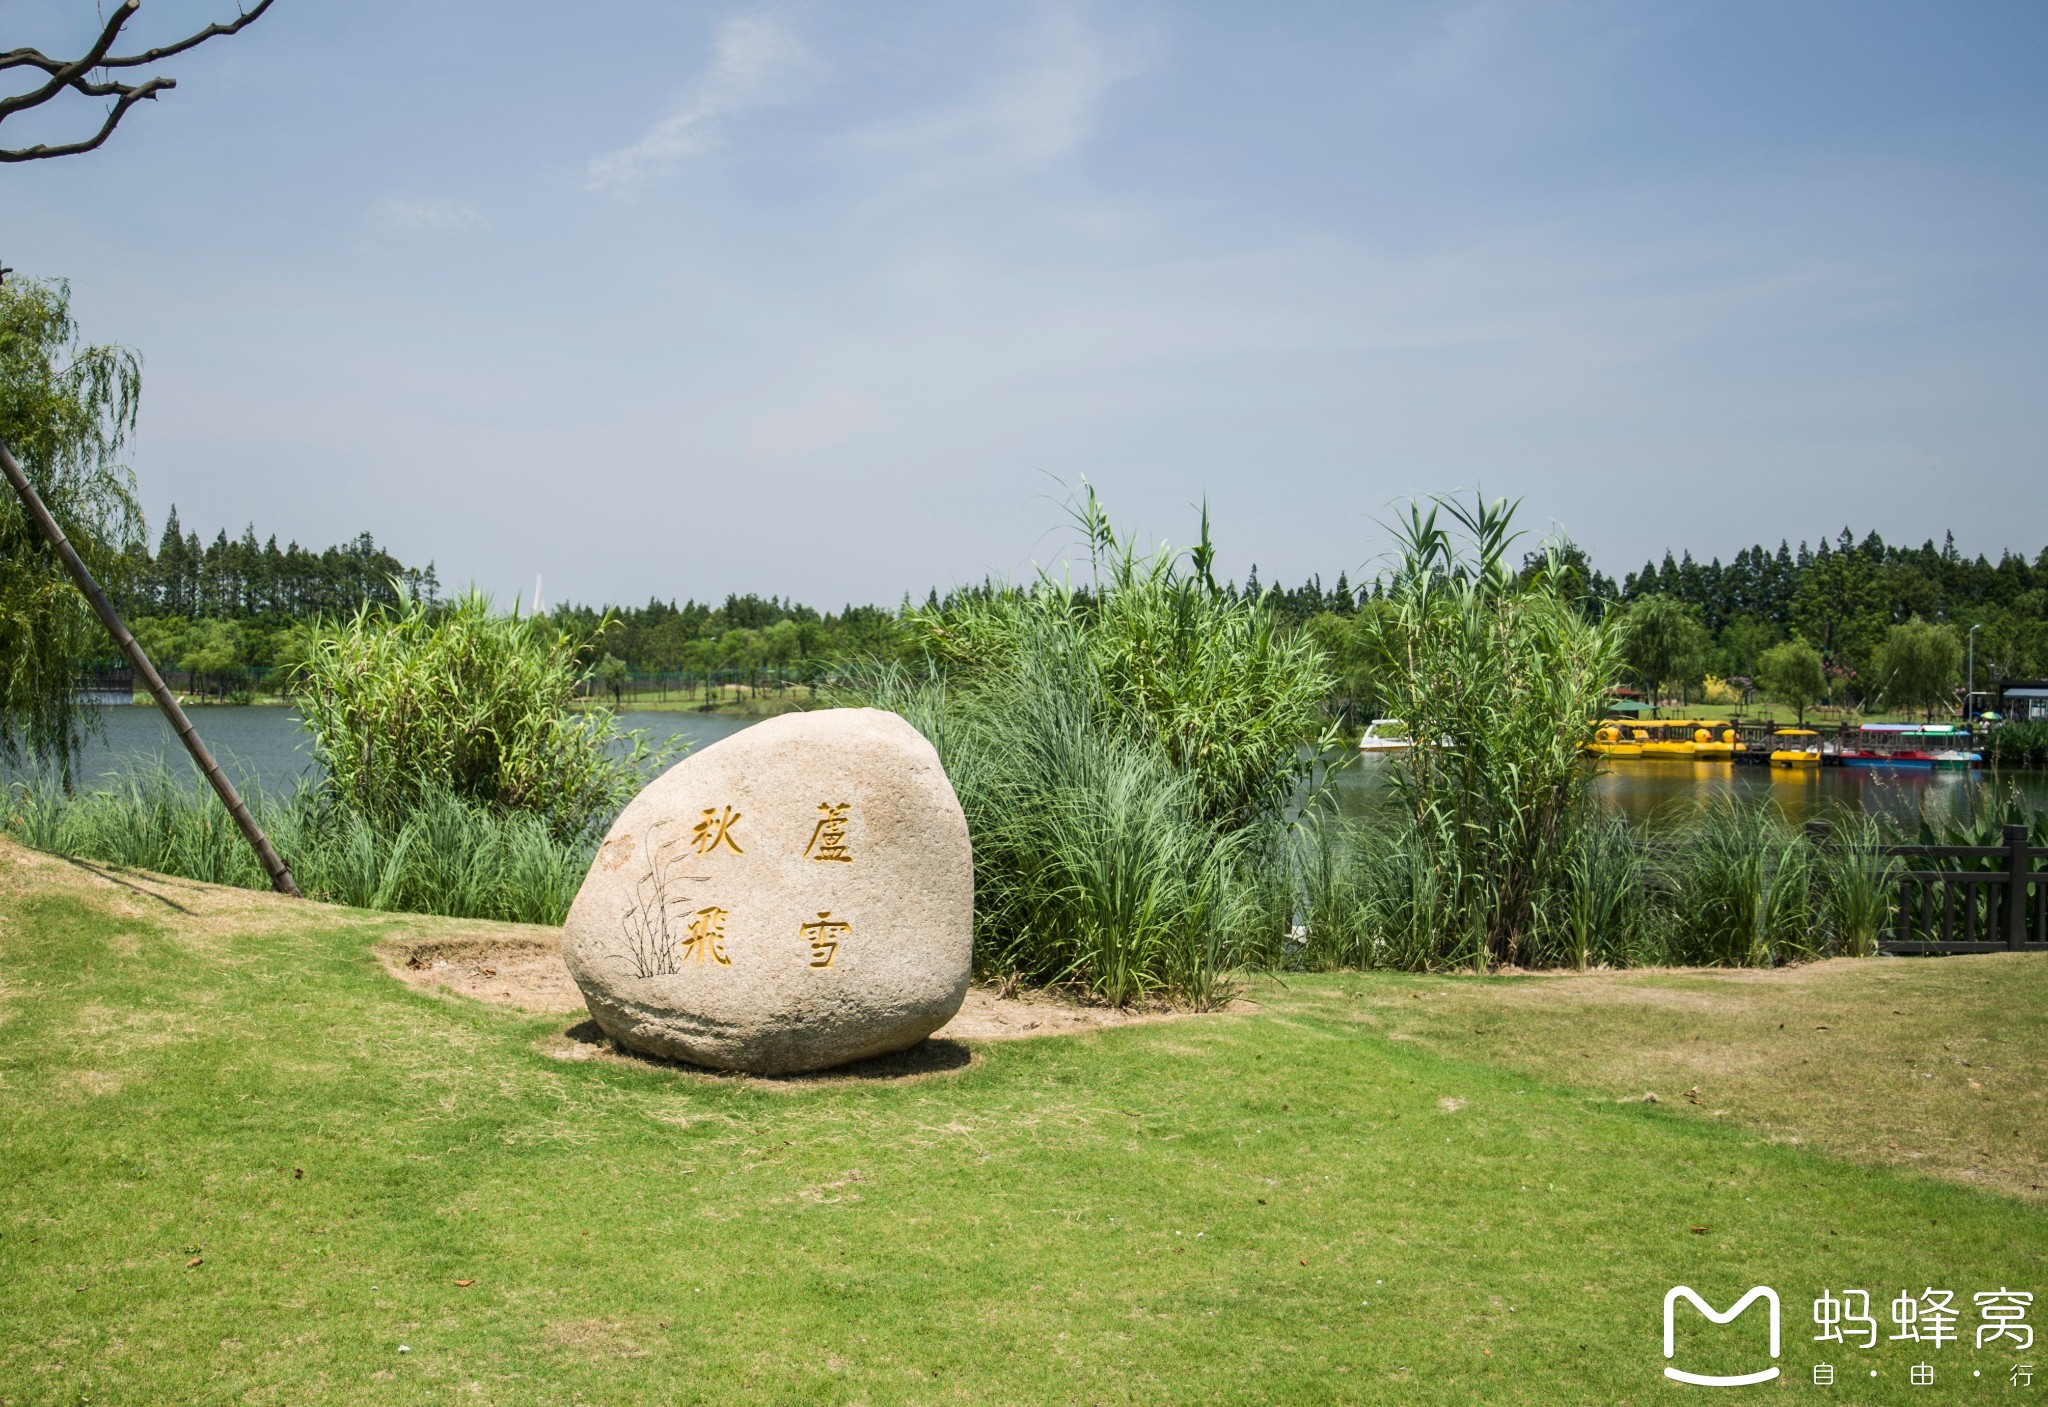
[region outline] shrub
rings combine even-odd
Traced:
[[[366,606],[342,626],[315,631],[294,674],[300,706],[325,772],[324,788],[338,808],[392,832],[432,799],[445,794],[476,806],[537,817],[558,839],[583,836],[607,820],[639,787],[646,764],[663,760],[617,729],[609,710],[577,711],[570,706],[584,675],[577,662],[582,642],[542,618],[496,614],[481,594],[469,593],[440,608],[407,599],[394,611]]]
[[[360,815],[335,809],[313,788],[301,788],[279,802],[245,780],[244,798],[293,868],[302,891],[310,898],[374,909],[546,924],[561,923],[594,855],[593,840],[563,841],[537,816],[492,810],[444,791],[422,795],[399,824],[386,830]],[[10,784],[0,811],[0,830],[37,849],[250,889],[269,889],[269,879],[209,789],[161,765],[134,771],[112,788],[68,794],[55,776]]]
[[[1983,746],[1985,760],[1995,766],[2048,766],[2048,722],[2014,721],[1994,725],[1985,736]]]

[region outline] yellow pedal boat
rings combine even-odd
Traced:
[[[1772,736],[1770,760],[1772,766],[1786,768],[1819,767],[1821,758],[1819,734],[1810,729],[1777,729]]]
[[[1642,740],[1647,733],[1631,724],[1610,722],[1603,724],[1596,729],[1593,740],[1585,745],[1585,750],[1610,758],[1640,759],[1643,754]]]

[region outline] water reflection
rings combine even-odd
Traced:
[[[2048,774],[2038,770],[1968,771],[1856,768],[1779,768],[1719,762],[1647,761],[1603,762],[1590,792],[1602,810],[1641,823],[1657,824],[1701,799],[1773,800],[1795,821],[1819,818],[1838,805],[1880,813],[1909,824],[1919,816],[1966,812],[1982,789],[2015,790],[2034,807],[2048,807]],[[1356,815],[1385,793],[1401,763],[1397,757],[1365,757],[1337,774],[1333,786],[1340,812]]]
[[[2033,806],[2048,807],[2048,771],[1969,772],[1854,768],[1769,768],[1727,762],[1629,761],[1603,762],[1591,794],[1610,813],[1653,824],[1685,803],[1703,798],[1772,798],[1795,820],[1814,818],[1840,803],[1910,822],[1924,811],[1966,810],[1982,788],[2015,789]],[[309,738],[293,710],[274,707],[218,707],[193,710],[200,734],[236,778],[255,778],[266,789],[283,792],[315,771]],[[104,728],[88,746],[78,773],[84,785],[105,785],[160,757],[183,769],[189,764],[155,708],[108,707],[99,715]],[[690,712],[627,711],[619,715],[625,728],[645,729],[650,742],[684,739],[700,749],[758,720]],[[1385,791],[1402,760],[1396,755],[1361,756],[1337,773],[1332,784],[1340,811],[1354,815]]]

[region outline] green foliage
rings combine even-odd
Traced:
[[[1528,966],[1625,967],[1649,964],[1768,966],[1817,956],[1870,956],[1889,917],[1901,862],[1883,853],[1890,838],[1869,815],[1838,815],[1823,840],[1789,821],[1774,804],[1706,804],[1642,830],[1619,818],[1580,816],[1542,877],[1521,959]],[[1324,822],[1307,833],[1302,873],[1308,934],[1297,960],[1304,966],[1438,970],[1473,965],[1486,951],[1455,848],[1418,833],[1408,814],[1387,806],[1355,823]]]
[[[1537,955],[1541,962],[1584,970],[1590,966],[1628,967],[1657,959],[1662,925],[1656,912],[1657,886],[1650,855],[1625,818],[1589,819],[1573,828],[1563,863],[1553,872],[1539,906]]]
[[[637,790],[650,757],[636,747],[629,755],[609,711],[570,708],[583,675],[576,661],[581,642],[545,619],[496,614],[485,597],[471,592],[438,611],[414,599],[387,613],[364,608],[343,625],[316,633],[297,672],[300,706],[326,774],[324,786],[338,807],[390,830],[431,797],[446,792],[475,805],[536,816],[558,837],[578,839],[600,826]]]
[[[1712,638],[1701,622],[1698,610],[1670,596],[1657,595],[1644,598],[1627,607],[1621,620],[1627,666],[1650,697],[1655,698],[1666,684],[1676,684],[1682,694],[1699,686],[1711,666]]]
[[[1307,636],[1281,633],[1264,608],[1221,592],[1198,571],[1186,570],[1187,555],[1165,550],[1140,555],[1132,541],[1115,536],[1091,490],[1076,513],[1087,532],[1096,584],[1089,593],[1043,575],[1032,587],[961,598],[955,605],[912,610],[905,619],[909,638],[956,688],[987,689],[1016,678],[1031,657],[1050,651],[1073,650],[1098,698],[1104,726],[1119,728],[1158,747],[1192,781],[1203,814],[1221,826],[1238,827],[1278,814],[1294,795],[1305,772],[1302,744],[1330,747],[1336,736],[1321,726],[1321,707],[1332,685],[1321,650]]]
[[[1795,638],[1765,650],[1758,664],[1758,681],[1771,699],[1794,708],[1803,726],[1805,710],[1824,695],[1826,687],[1825,667],[1820,653],[1802,639]]]
[[[1774,806],[1752,806],[1729,803],[1703,805],[1694,819],[1665,842],[1667,872],[1675,876],[1669,951],[1676,962],[1705,965],[1766,966],[1794,957],[1817,957],[1816,868],[1811,841]]]
[[[1924,709],[1930,718],[1936,705],[1954,705],[1961,671],[1963,648],[1950,626],[1931,624],[1917,616],[1891,628],[1877,657],[1875,671],[1881,695],[1896,706]]]
[[[364,604],[394,606],[406,594],[435,602],[440,588],[434,566],[410,569],[379,547],[369,533],[316,552],[293,542],[281,549],[274,535],[260,544],[252,524],[235,540],[222,530],[206,545],[196,531],[186,531],[173,504],[154,555],[139,541],[130,547],[124,588],[115,599],[126,615],[264,622],[271,629],[291,622],[344,616]]]
[[[291,865],[301,889],[309,898],[373,909],[544,924],[561,923],[593,857],[594,841],[563,841],[538,816],[498,812],[444,791],[420,795],[404,817],[389,825],[331,807],[314,789],[302,789],[277,802],[246,781],[241,788],[259,823]],[[0,832],[37,849],[242,888],[268,890],[271,882],[211,792],[182,772],[161,767],[131,771],[111,788],[69,793],[52,778],[11,784],[0,810]]]
[[[1280,636],[1260,606],[1217,592],[1199,567],[1168,551],[1142,556],[1111,531],[1091,495],[1081,509],[1094,553],[1098,587],[1087,594],[1045,577],[1030,588],[970,593],[911,614],[910,630],[928,653],[927,674],[885,668],[850,686],[848,697],[902,713],[934,742],[963,804],[975,846],[977,966],[984,974],[1018,973],[1035,981],[1078,984],[1106,1001],[1124,1003],[1157,993],[1200,1006],[1217,1001],[1233,968],[1267,960],[1288,922],[1288,898],[1277,878],[1285,811],[1305,782],[1309,741],[1330,682],[1311,641]]]
[[[1622,661],[1621,629],[1586,618],[1545,569],[1516,575],[1507,564],[1514,506],[1504,500],[1466,505],[1435,499],[1427,512],[1411,504],[1398,576],[1381,610],[1360,613],[1378,696],[1418,742],[1401,756],[1398,782],[1409,827],[1402,844],[1447,892],[1439,924],[1480,963],[1525,959],[1534,930],[1537,895],[1560,860],[1592,774],[1580,755],[1591,720],[1615,683]],[[1465,533],[1462,547],[1437,521],[1446,512]]]
[[[1896,902],[1898,877],[1905,867],[1903,861],[1884,852],[1890,838],[1881,822],[1871,814],[1843,812],[1833,818],[1831,845],[1819,863],[1819,877],[1823,914],[1836,952],[1846,957],[1872,957]]]
[[[11,280],[0,284],[0,436],[90,570],[111,588],[120,586],[122,546],[143,531],[132,476],[117,458],[134,428],[140,391],[140,359],[127,348],[81,344],[70,312],[69,287],[61,281]],[[76,671],[83,660],[110,652],[111,643],[11,489],[0,492],[0,760],[17,761],[29,753],[68,773],[91,716],[73,702]]]
[[[1983,738],[1985,760],[1995,766],[2048,766],[2048,722],[2013,721],[1993,726]]]

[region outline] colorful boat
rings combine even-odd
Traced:
[[[1962,769],[1981,764],[1981,754],[1973,750],[1970,733],[1951,724],[1863,724],[1852,741],[1846,742],[1839,757],[1843,766],[1924,769]]]
[[[1776,729],[1771,739],[1770,763],[1774,767],[1790,768],[1819,767],[1821,759],[1821,747],[1819,734],[1811,729]]]
[[[1732,759],[1738,746],[1738,734],[1723,720],[1657,720],[1635,725],[1641,736],[1641,754],[1644,758],[1686,761],[1719,761]]]
[[[1655,720],[1643,726],[1648,735],[1642,743],[1643,756],[1647,761],[1652,759],[1692,761],[1695,750],[1691,722],[1684,720]]]
[[[1631,723],[1610,721],[1602,724],[1596,729],[1593,740],[1585,746],[1585,750],[1610,758],[1638,759],[1643,756],[1643,740],[1647,735],[1645,730]]]
[[[1704,720],[1697,721],[1693,736],[1695,745],[1694,758],[1699,761],[1718,761],[1731,760],[1741,745],[1737,731],[1724,720]]]

